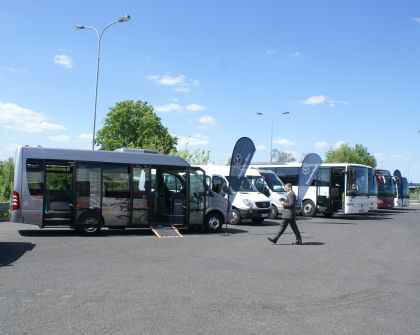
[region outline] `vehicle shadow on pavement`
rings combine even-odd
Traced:
[[[31,251],[35,246],[35,244],[26,242],[0,242],[0,267],[4,266],[8,266],[12,264],[24,255],[27,251]]]

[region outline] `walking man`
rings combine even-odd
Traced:
[[[285,200],[283,200],[282,222],[280,230],[274,238],[268,237],[268,240],[273,243],[276,244],[277,241],[284,232],[289,223],[294,233],[296,238],[296,242],[292,244],[302,245],[302,240],[301,235],[296,223],[296,196],[292,189],[292,183],[286,183],[285,188],[286,193],[287,191],[287,196]]]

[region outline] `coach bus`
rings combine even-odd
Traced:
[[[180,157],[159,154],[141,149],[120,149],[116,151],[100,151],[44,148],[40,147],[19,147],[16,154],[12,210],[11,221],[37,225],[42,228],[47,227],[70,227],[83,234],[92,235],[98,233],[102,227],[115,228],[133,228],[148,227],[157,225],[172,226],[203,227],[208,232],[218,232],[227,219],[228,204],[225,198],[208,190],[205,180],[205,172],[201,169],[192,167]]]
[[[375,173],[377,181],[378,193],[378,209],[387,209],[394,208],[394,201],[395,189],[394,180],[389,170],[379,169],[375,169]]]
[[[368,170],[368,186],[369,206],[369,211],[373,211],[378,209],[378,192],[377,181],[374,168],[369,167]]]
[[[407,178],[403,177],[395,176],[394,174],[393,178],[394,182],[394,207],[408,207],[409,205],[409,194],[408,183]]]
[[[328,217],[335,213],[346,214],[358,214],[367,213],[369,209],[368,171],[369,167],[365,165],[342,163],[334,164],[322,164],[319,169],[317,175],[314,179],[311,185],[302,199],[301,210],[301,215],[311,217],[317,213],[321,213]],[[292,183],[294,192],[298,195],[299,175],[299,170],[302,164],[300,163],[277,164],[253,165],[255,167],[273,171],[285,183]]]

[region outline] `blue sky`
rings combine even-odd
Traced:
[[[378,166],[389,170],[399,169],[413,181],[420,182],[420,156],[417,147],[420,141],[420,2],[407,0],[289,1],[260,0],[142,1],[0,1],[0,137],[0,160],[12,156],[16,145],[37,145],[68,148],[90,148],[93,119],[97,47],[97,38],[93,30],[75,30],[74,23],[95,27],[100,31],[108,24],[128,13],[132,18],[129,22],[116,24],[103,33],[97,111],[97,129],[101,128],[106,112],[118,102],[129,99],[146,101],[151,104],[171,134],[179,138],[179,148],[193,150],[199,148],[210,151],[212,162],[226,164],[237,138],[249,136],[258,148],[253,161],[269,160],[271,127],[273,123],[273,148],[293,153],[298,160],[304,153],[317,152],[322,158],[327,150],[345,142],[352,146],[362,144],[377,158]]]

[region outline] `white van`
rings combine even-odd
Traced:
[[[198,166],[205,171],[208,184],[213,191],[227,197],[227,193],[230,191],[230,198],[235,194],[232,204],[232,218],[230,222],[232,224],[239,224],[244,219],[251,219],[253,223],[262,223],[269,215],[271,206],[270,199],[258,191],[247,178],[244,178],[242,183],[238,190],[234,190],[230,189],[228,180],[229,178],[230,166],[214,165],[204,165]]]
[[[283,209],[283,205],[280,199],[286,199],[286,193],[284,188],[284,184],[281,180],[273,171],[269,170],[260,169],[253,167],[249,167],[246,173],[246,176],[256,188],[260,192],[267,196],[271,202],[271,210],[268,218],[275,219],[281,213]]]

